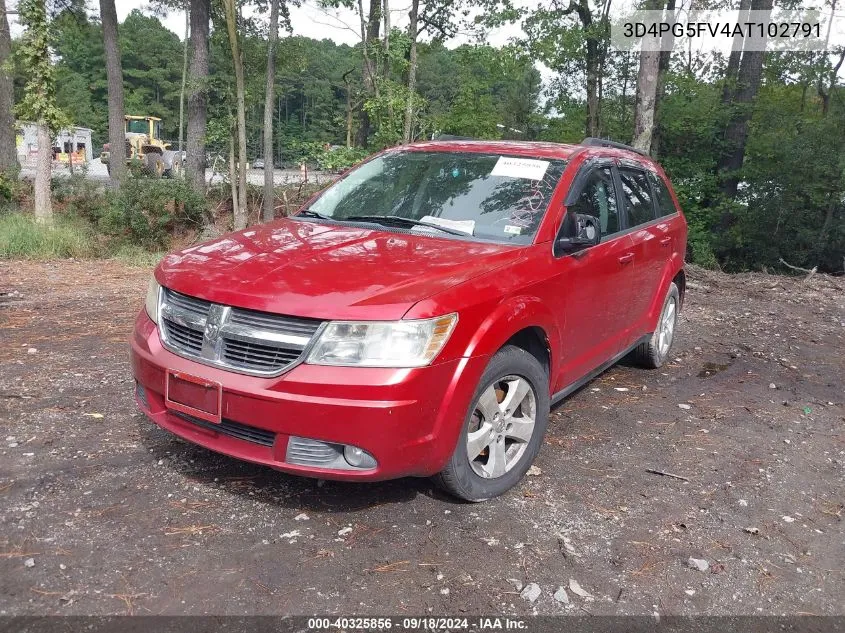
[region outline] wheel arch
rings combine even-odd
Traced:
[[[507,345],[513,345],[522,349],[537,358],[549,376],[550,389],[554,379],[554,367],[560,354],[560,327],[557,320],[546,305],[538,297],[520,296],[498,305],[493,311],[487,314],[462,353],[463,356],[491,356]]]

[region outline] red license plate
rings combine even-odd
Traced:
[[[222,416],[222,387],[220,383],[180,372],[168,370],[166,376],[165,404],[168,408],[214,423],[220,423]]]

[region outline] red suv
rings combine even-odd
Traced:
[[[648,157],[617,143],[587,138],[581,145],[455,140],[427,142],[391,149],[372,157],[313,198],[295,216],[254,227],[167,256],[157,267],[131,341],[137,405],[158,425],[190,441],[225,454],[295,474],[331,479],[368,481],[408,476],[436,476],[441,485],[460,498],[477,501],[497,496],[515,485],[529,468],[541,446],[551,406],[630,352],[646,367],[660,367],[669,353],[683,296],[686,223],[663,170]]]

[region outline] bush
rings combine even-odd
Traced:
[[[32,216],[16,213],[0,215],[0,258],[13,259],[29,259],[88,258],[100,255],[95,237],[89,226],[81,221],[65,218],[57,218],[54,226],[39,225]]]
[[[359,148],[338,147],[334,149],[322,150],[316,155],[315,159],[320,169],[328,171],[341,171],[350,168],[368,156],[369,151]]]
[[[81,170],[71,175],[54,176],[51,183],[52,197],[57,211],[63,210],[70,214],[95,222],[102,214],[108,203],[104,187],[100,184],[87,178],[85,173]]]
[[[115,237],[122,238],[131,243],[154,249],[166,246],[172,234],[201,224],[206,208],[205,198],[193,190],[183,179],[127,178],[119,190],[107,193],[108,203],[102,210],[98,222],[101,230]]]

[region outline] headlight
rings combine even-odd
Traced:
[[[385,322],[356,322],[336,321],[328,324],[311,350],[306,362],[313,364],[326,365],[380,367],[418,367],[428,365],[439,353],[447,341],[458,319],[456,313],[431,319]]]
[[[158,324],[159,298],[161,287],[153,277],[149,283],[147,292],[145,305],[146,311],[149,317],[154,323]]]

